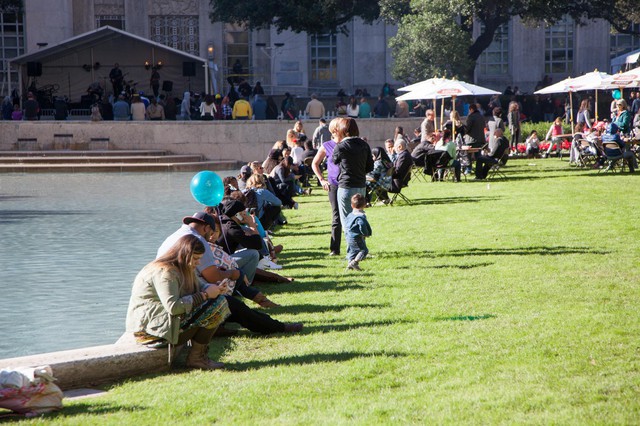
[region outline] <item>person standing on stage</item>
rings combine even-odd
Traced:
[[[115,63],[109,74],[109,77],[112,84],[114,93],[114,97],[116,97],[122,92],[123,88],[123,82],[124,76],[121,69],[119,68],[119,64]]]

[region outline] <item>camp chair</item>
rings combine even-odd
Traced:
[[[496,163],[492,165],[487,176],[487,179],[490,180],[501,178],[502,179],[506,179],[506,175],[501,170],[505,163],[508,158],[509,153],[507,149],[502,157]]]
[[[401,181],[401,186],[395,190],[392,185],[392,189],[388,193],[393,194],[388,205],[392,205],[399,196],[406,204],[412,205],[412,203],[405,195],[401,193],[402,189],[403,188],[408,186],[408,182],[413,169],[409,168],[404,178]]]
[[[577,161],[576,162],[579,167],[584,167],[593,166],[597,159],[597,148],[593,147],[591,142],[585,139],[580,139],[579,141]]]
[[[371,187],[367,187],[366,189],[369,200],[369,204],[373,206],[374,204],[378,199],[378,195],[377,191],[369,189]],[[387,177],[391,177],[395,171],[395,167],[391,166],[387,171],[386,175]]]
[[[617,172],[623,172],[625,168],[625,162],[623,158],[623,151],[617,143],[613,142],[603,142],[604,153],[605,159],[605,167],[599,170],[599,174],[601,172],[607,173],[608,172],[616,173]]]
[[[432,182],[440,180],[444,180],[446,172],[449,167],[448,165],[451,159],[451,157],[448,152],[442,150],[442,153],[435,163],[433,164],[432,169]]]
[[[412,167],[412,177],[416,180],[420,180],[424,182],[427,182],[427,172],[425,172],[426,168],[427,154],[426,156],[426,152],[423,156],[425,161],[425,166],[417,166],[415,163]]]

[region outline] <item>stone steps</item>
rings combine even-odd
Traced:
[[[0,151],[0,157],[55,157],[68,156],[72,157],[93,156],[95,157],[100,156],[160,156],[170,154],[164,150],[46,150],[24,151],[14,151]]]
[[[205,159],[200,155],[148,155],[140,156],[136,155],[130,156],[110,156],[106,155],[96,156],[91,155],[77,156],[55,156],[39,157],[35,156],[21,157],[14,156],[12,157],[3,157],[0,153],[0,164],[11,164],[15,165],[17,163],[22,165],[41,164],[55,164],[64,163],[68,164],[77,163],[91,164],[102,163],[176,163],[201,162]]]
[[[86,151],[72,150],[50,150],[48,151],[0,151],[0,173],[93,173],[116,172],[186,172],[206,170],[216,171],[233,169],[238,168],[238,162],[234,160],[206,160],[202,155],[192,154],[177,155],[161,150],[143,150],[139,151],[125,150],[90,150]]]
[[[209,170],[213,171],[234,169],[238,167],[238,162],[234,160],[220,160],[216,161],[178,162],[174,163],[169,162],[147,163],[95,163],[91,164],[83,163],[51,163],[29,164],[0,164],[0,173],[68,173],[121,172],[180,172]]]

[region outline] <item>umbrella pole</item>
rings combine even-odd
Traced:
[[[434,98],[433,101],[433,110],[434,114],[433,115],[434,127],[434,131],[437,130],[437,98]]]
[[[441,103],[441,110],[440,125],[440,129],[441,131],[444,123],[444,103],[445,105],[444,98]]]
[[[571,129],[572,137],[574,134],[574,124],[573,109],[572,92],[568,92],[570,93],[570,117]]]
[[[597,124],[598,120],[598,91],[596,88],[595,93],[595,121]]]
[[[452,141],[455,141],[455,120],[451,120],[452,126]],[[452,112],[455,111],[455,106],[456,96],[452,96]],[[450,116],[451,118],[451,115]]]

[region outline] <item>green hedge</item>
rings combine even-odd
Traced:
[[[528,137],[532,130],[536,130],[539,138],[542,142],[552,123],[550,122],[544,122],[534,123],[526,122],[521,124],[521,137],[519,143],[524,143],[527,137]],[[563,123],[563,132],[566,134],[571,133],[571,126]],[[507,138],[510,138],[510,132],[507,125],[505,134]]]

